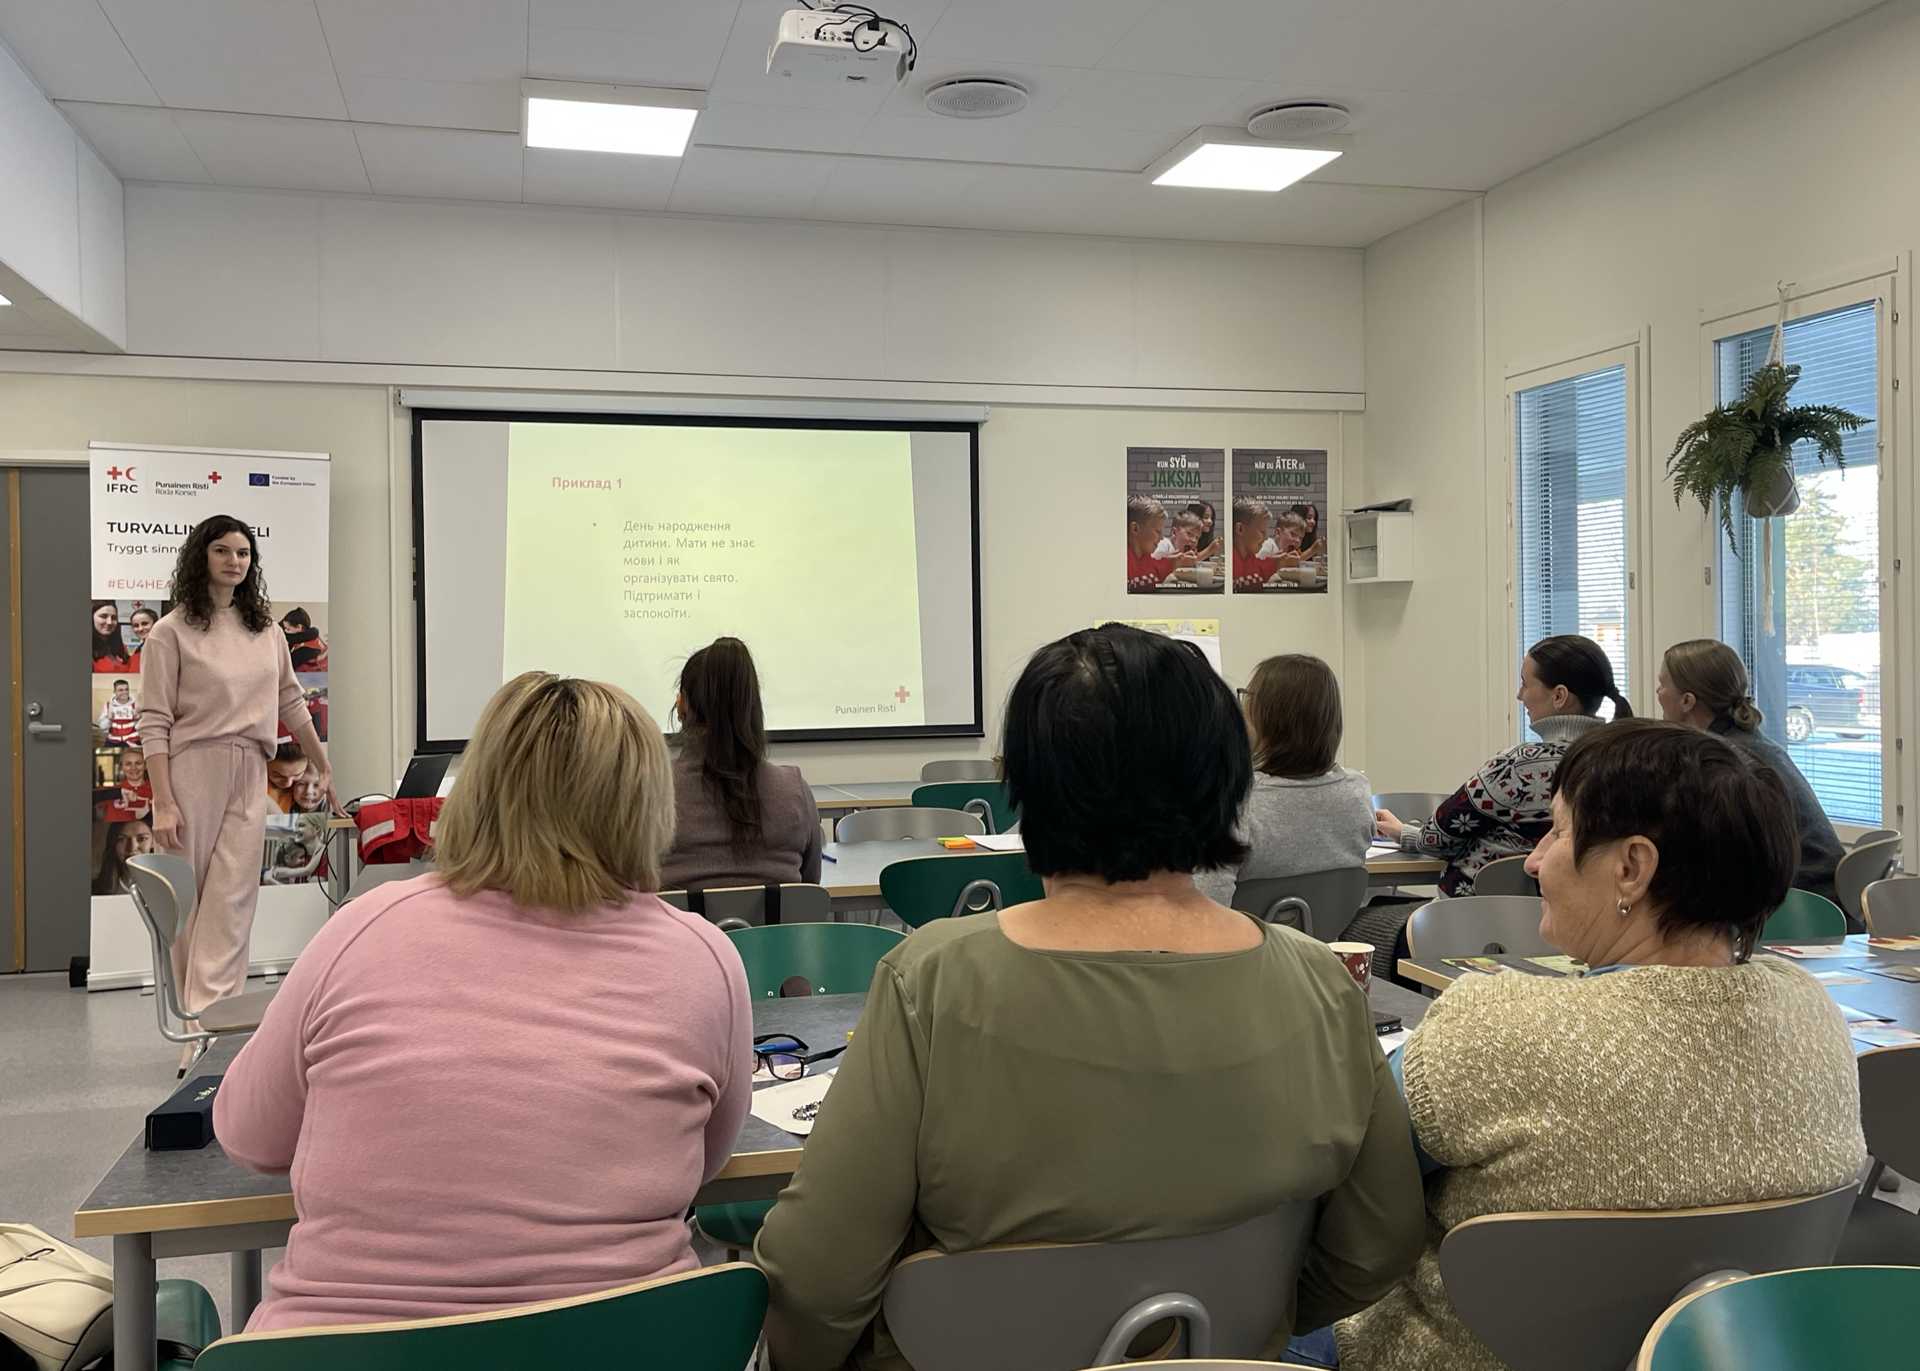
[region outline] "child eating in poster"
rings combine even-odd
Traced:
[[[1300,551],[1300,540],[1306,529],[1305,520],[1290,511],[1282,515],[1276,529],[1271,510],[1260,500],[1242,496],[1233,501],[1233,588],[1237,591],[1259,590],[1278,570],[1300,566],[1305,559]],[[1267,537],[1271,527],[1275,537]]]
[[[1156,497],[1144,495],[1133,495],[1128,497],[1127,568],[1127,587],[1129,592],[1154,591],[1174,570],[1195,565],[1200,558],[1191,551],[1180,551],[1164,557],[1157,553],[1166,523],[1166,509]]]

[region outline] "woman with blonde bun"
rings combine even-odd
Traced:
[[[1770,766],[1780,776],[1789,797],[1800,849],[1799,866],[1792,885],[1837,902],[1834,872],[1845,849],[1814,792],[1784,747],[1761,733],[1764,718],[1751,696],[1747,671],[1739,655],[1729,645],[1709,638],[1674,643],[1665,653],[1658,675],[1657,697],[1664,719],[1711,731],[1747,755]]]

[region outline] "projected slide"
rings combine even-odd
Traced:
[[[746,640],[760,668],[769,731],[791,735],[900,730],[962,732],[977,724],[977,665],[974,659],[972,452],[970,432],[537,421],[423,420],[421,484],[426,678],[422,701],[428,741],[464,738],[490,691],[522,670],[541,669],[614,681],[632,691],[667,728],[677,674],[688,654],[723,634]]]

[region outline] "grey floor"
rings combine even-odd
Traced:
[[[65,975],[0,975],[0,1222],[28,1222],[109,1262],[112,1239],[75,1239],[71,1215],[122,1151],[140,1134],[146,1113],[175,1089],[180,1049],[158,1035],[152,996],[132,989],[92,993],[69,987]],[[159,1275],[197,1279],[211,1291],[224,1320],[228,1309],[229,1271],[225,1255],[162,1260]],[[269,1267],[282,1253],[276,1249],[262,1256]]]

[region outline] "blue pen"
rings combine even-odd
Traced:
[[[837,863],[837,859],[834,855],[823,852],[821,854],[823,860]]]

